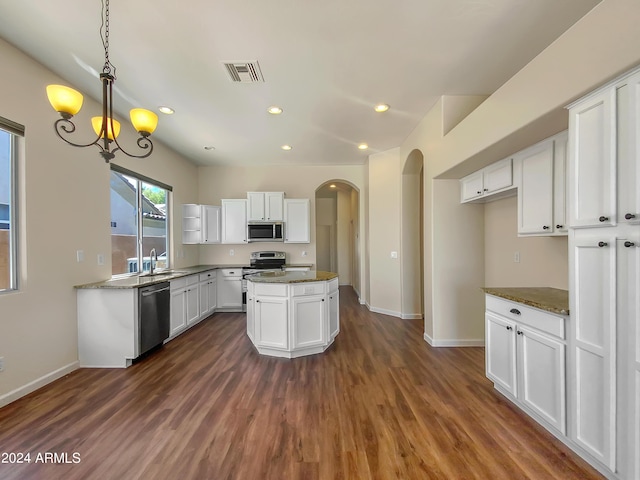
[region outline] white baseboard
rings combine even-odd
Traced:
[[[401,314],[400,312],[383,309],[375,307],[368,306],[368,308],[371,312],[383,314],[401,318]]]
[[[40,388],[78,369],[79,367],[79,361],[74,362],[62,367],[20,387],[4,395],[0,396],[0,408],[5,406],[22,397],[27,395]]]
[[[457,339],[435,340],[426,333],[424,333],[424,339],[427,343],[433,347],[485,347],[485,339]]]

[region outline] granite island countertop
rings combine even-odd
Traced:
[[[263,272],[248,276],[247,280],[256,283],[274,283],[283,284],[309,282],[319,282],[328,281],[338,277],[337,273],[322,271],[312,271],[268,272]]]
[[[526,305],[553,313],[564,315],[569,315],[569,300],[568,291],[560,289],[548,287],[485,287],[483,289],[485,293]]]

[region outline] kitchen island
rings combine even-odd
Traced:
[[[339,331],[339,304],[338,277],[336,273],[320,271],[296,271],[292,272],[266,272],[247,276],[247,334],[259,353],[265,355],[287,358],[292,358],[324,352],[333,342]]]

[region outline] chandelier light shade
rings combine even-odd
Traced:
[[[71,145],[77,147],[97,146],[103,159],[108,162],[115,157],[115,153],[119,151],[130,157],[139,158],[146,158],[153,152],[153,145],[149,137],[157,127],[158,117],[154,112],[140,108],[135,108],[130,111],[130,117],[132,125],[139,134],[137,144],[142,153],[138,154],[129,153],[120,146],[117,140],[120,130],[120,123],[113,118],[113,84],[116,80],[115,67],[109,60],[109,0],[102,0],[102,24],[100,28],[100,33],[105,53],[105,61],[100,78],[102,85],[102,116],[91,118],[91,123],[97,138],[90,143],[82,144],[72,142],[66,137],[75,132],[76,126],[71,120],[81,109],[83,102],[82,94],[71,88],[60,85],[48,85],[46,89],[48,98],[52,106],[61,116],[54,124],[54,129],[56,133],[62,140]]]

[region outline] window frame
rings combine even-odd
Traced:
[[[9,284],[8,288],[0,288],[0,295],[19,291],[21,286],[19,271],[20,263],[18,246],[20,222],[19,221],[18,188],[19,174],[18,174],[22,141],[25,135],[25,127],[22,125],[0,116],[0,130],[2,130],[10,135],[9,148],[9,220],[8,224],[9,238]]]
[[[136,180],[136,203],[137,219],[136,248],[138,264],[140,268],[135,272],[126,272],[115,274],[112,273],[112,278],[118,278],[136,276],[145,273],[144,266],[143,243],[143,224],[144,218],[142,204],[142,184],[146,183],[166,190],[166,266],[158,271],[167,270],[171,268],[172,246],[171,238],[172,206],[172,194],[173,190],[172,186],[125,168],[110,162],[110,172],[116,172]]]

